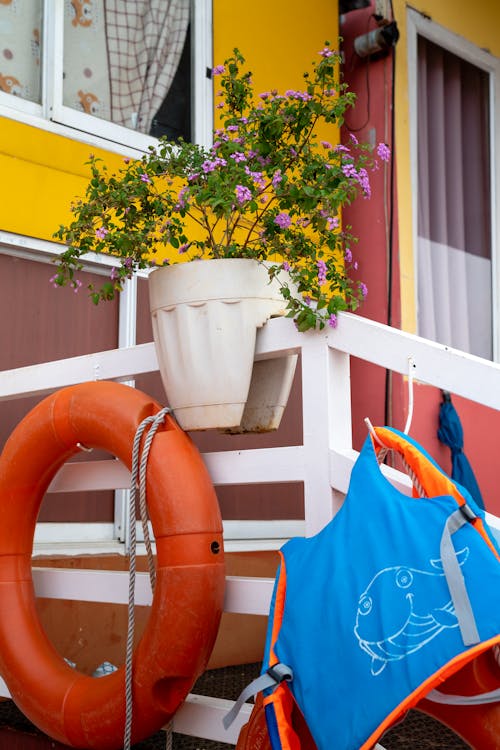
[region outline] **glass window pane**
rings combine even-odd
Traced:
[[[37,103],[41,103],[41,75],[40,54],[42,34],[42,0],[3,0],[0,4],[0,91]]]
[[[176,75],[182,59],[180,74],[186,82],[186,65],[189,70],[189,54],[185,52],[189,20],[189,0],[88,0],[67,4],[64,29],[64,69],[63,102],[66,106],[146,134],[157,134],[165,122],[168,133],[171,115],[164,112],[169,91],[181,90]],[[190,96],[178,95],[175,108],[167,107],[175,113],[178,108],[177,121],[185,122]]]

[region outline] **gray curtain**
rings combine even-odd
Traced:
[[[492,297],[489,126],[488,74],[420,36],[418,46],[418,263],[418,329],[419,335],[486,358],[492,358]]]

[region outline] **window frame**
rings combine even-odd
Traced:
[[[132,156],[141,154],[158,143],[158,139],[132,130],[63,105],[63,56],[64,0],[43,0],[43,19],[41,73],[41,103],[37,104],[0,91],[0,115],[97,147],[119,154]],[[209,72],[212,67],[212,0],[191,0],[192,80],[192,137],[194,142],[207,146],[212,143],[213,117],[213,87]]]
[[[493,361],[500,361],[500,264],[499,260],[500,244],[500,222],[497,218],[500,214],[500,60],[463,37],[436,23],[412,8],[407,8],[407,50],[410,144],[410,168],[412,185],[418,186],[417,67],[417,47],[418,35],[423,37],[488,73],[490,106],[489,110],[490,124],[489,143],[490,151],[491,207],[492,319],[493,345]],[[412,198],[412,229],[413,271],[417,327],[419,318],[418,313],[417,235],[418,231],[418,191],[415,187],[411,192]]]

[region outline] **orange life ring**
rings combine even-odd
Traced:
[[[122,747],[125,718],[125,668],[97,680],[72,669],[56,651],[45,634],[36,613],[31,567],[32,546],[38,512],[46,489],[62,464],[79,450],[78,443],[108,451],[130,468],[134,433],[144,418],[156,414],[161,408],[153,399],[130,387],[112,382],[95,382],[65,388],[41,401],[20,423],[7,442],[0,459],[0,672],[20,710],[47,735],[72,747],[109,749]],[[215,640],[222,610],[225,579],[222,545],[222,524],[217,500],[209,475],[194,444],[169,416],[152,441],[148,462],[147,481],[148,508],[156,541],[156,584],[149,620],[133,655],[133,743],[157,731],[170,719],[205,668]]]

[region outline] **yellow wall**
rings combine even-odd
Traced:
[[[395,18],[401,35],[397,46],[396,101],[395,110],[396,124],[397,181],[401,270],[402,328],[412,332],[416,331],[416,310],[413,247],[412,187],[410,161],[407,47],[407,25],[406,21],[407,3],[403,0],[393,0]],[[448,30],[463,37],[472,43],[496,56],[500,55],[500,4],[495,0],[482,0],[472,4],[463,0],[440,0],[436,2],[412,0],[411,7],[423,13]]]
[[[119,165],[121,157],[103,152],[82,143],[4,118],[0,118],[0,173],[2,177],[2,192],[0,204],[0,230],[49,239],[59,224],[69,220],[69,204],[74,197],[83,193],[88,173],[85,163],[91,151],[105,157],[110,164]],[[214,64],[222,63],[236,45],[244,55],[253,74],[256,92],[272,87],[280,89],[301,86],[303,72],[307,69],[326,39],[334,44],[338,36],[337,2],[330,0],[311,0],[306,4],[298,0],[260,0],[244,5],[225,0],[213,0],[214,42]],[[403,327],[412,332],[416,326],[415,312],[412,216],[406,38],[406,0],[394,0],[394,11],[401,35],[397,48],[396,107],[396,137]],[[465,0],[442,0],[435,2],[412,0],[412,7],[430,16],[436,22],[496,55],[500,55],[500,4],[493,0],[478,0],[473,7]]]
[[[69,210],[70,202],[74,197],[83,193],[88,173],[85,163],[92,152],[118,164],[121,157],[103,152],[93,147],[0,116],[0,172],[2,179],[0,210],[0,230],[51,240],[54,231],[70,218]]]
[[[123,157],[102,152],[98,149],[0,116],[0,172],[2,179],[0,210],[0,230],[12,232],[50,240],[54,231],[70,218],[69,207],[73,198],[83,194],[88,174],[85,164],[91,151],[117,166]],[[236,46],[240,48],[254,74],[255,85],[258,91],[271,87],[290,88],[300,85],[303,72],[308,69],[327,38],[334,43],[338,35],[336,0],[311,0],[307,6],[307,17],[304,16],[304,5],[298,0],[277,0],[271,3],[261,0],[247,4],[234,3],[227,0],[214,0],[214,64],[222,61]]]

